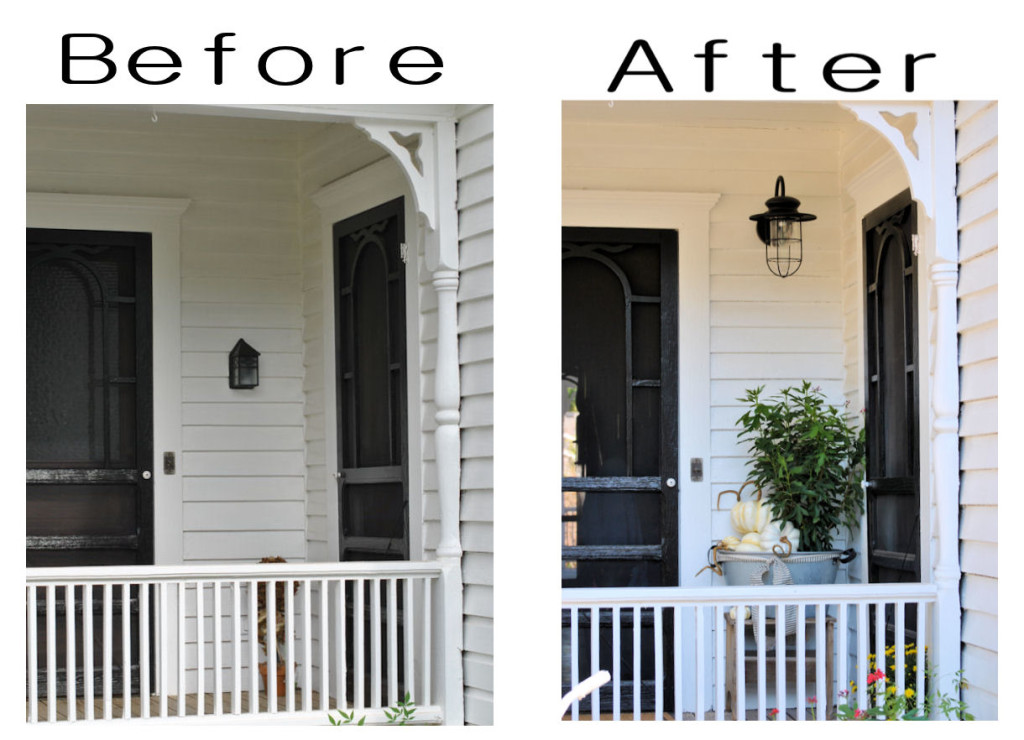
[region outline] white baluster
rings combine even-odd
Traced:
[[[414,597],[414,585],[412,577],[408,577],[403,580],[403,590],[404,594],[403,611],[404,654],[403,659],[405,683],[405,689],[413,702],[419,702],[415,688],[414,663],[415,648],[415,629],[418,625],[415,617],[416,613]]]
[[[160,692],[159,707],[159,717],[164,718],[168,716],[168,698],[167,657],[169,653],[168,636],[168,623],[169,617],[167,613],[168,607],[168,586],[167,582],[160,582],[159,587],[159,598],[157,611],[159,632],[158,636],[159,644],[158,662],[159,670],[159,688]]]
[[[186,582],[182,580],[177,582],[177,619],[178,655],[177,666],[178,700],[177,713],[180,718],[186,715],[186,685],[185,678],[186,656],[186,623],[185,610],[187,594]]]
[[[857,688],[856,707],[863,709],[867,708],[867,686],[866,679],[869,671],[868,666],[868,642],[869,638],[868,629],[868,604],[864,602],[857,602],[857,660],[855,681]]]
[[[260,708],[258,658],[258,581],[250,580],[247,585],[248,589],[248,637],[249,659],[248,663],[249,673],[249,713],[253,715],[259,714]]]
[[[241,584],[239,580],[234,580],[232,584],[232,636],[233,640],[232,659],[232,714],[237,715],[241,713],[241,685],[242,663],[241,632]]]
[[[887,673],[887,667],[885,659],[886,641],[886,636],[885,632],[886,626],[885,602],[880,602],[875,604],[875,640],[876,670],[880,670]],[[876,693],[876,706],[883,706],[885,699],[885,690]],[[887,681],[892,678],[887,676]]]
[[[682,694],[683,680],[683,648],[682,609],[681,605],[674,605],[673,610],[673,641],[674,697],[675,719],[680,721],[683,717],[683,698]],[[704,656],[703,643],[701,638],[703,625],[703,616],[701,608],[696,607],[697,626],[696,633],[698,637],[695,646],[695,673],[697,677],[697,703],[698,709],[695,715],[697,719],[702,719],[702,713],[699,709],[703,701],[703,689],[704,667],[703,660]]]
[[[579,639],[578,635],[579,625],[578,607],[573,607],[570,611],[570,685],[575,686],[580,682],[579,669]],[[571,715],[573,721],[579,721],[579,700],[573,702]]]
[[[841,603],[838,607],[838,614],[836,628],[838,636],[837,645],[837,685],[842,694],[837,695],[837,704],[849,704],[849,683],[848,660],[849,651],[848,614],[849,606]]]
[[[776,603],[775,612],[776,616],[775,625],[776,684],[775,691],[777,714],[776,719],[780,721],[787,721],[786,667],[786,626],[787,618],[786,605]],[[797,694],[801,696],[804,692],[802,687],[798,687]],[[803,611],[804,607],[800,606],[796,610]]]
[[[46,638],[47,654],[46,659],[47,667],[46,671],[47,677],[47,722],[56,722],[57,701],[56,680],[56,625],[55,588],[54,584],[47,584],[46,589]]]
[[[799,721],[804,721],[806,717],[806,689],[807,685],[806,668],[807,657],[806,634],[807,627],[806,622],[806,608],[801,604],[796,611],[795,655],[796,695],[796,716]],[[816,666],[816,674],[821,672],[821,660],[820,643],[816,643],[815,652]]]
[[[615,605],[612,612],[612,661],[613,669],[612,673],[613,713],[613,720],[618,722],[621,718],[621,710],[620,706],[621,698],[621,608]],[[574,686],[578,681],[578,676],[574,681]]]
[[[714,608],[715,662],[713,669],[714,684],[716,688],[714,703],[715,709],[715,721],[721,721],[725,720],[726,664],[726,641],[725,606],[717,603]],[[702,707],[698,707],[699,715],[703,717]]]
[[[84,680],[83,695],[85,707],[85,720],[94,720],[95,689],[94,684],[94,648],[95,644],[93,618],[93,588],[91,584],[83,584],[83,662]]]
[[[356,672],[353,677],[354,687],[353,706],[357,709],[365,708],[364,693],[365,659],[364,652],[364,580],[360,578],[354,580],[353,631],[354,664],[352,669]]]
[[[223,712],[223,679],[222,675],[223,665],[222,642],[222,600],[221,585],[219,581],[215,581],[211,584],[213,591],[213,634],[214,688],[214,714],[220,716]]]
[[[766,675],[767,645],[766,616],[767,608],[763,604],[757,611],[757,615],[755,628],[757,632],[757,645],[756,676],[758,697],[757,704],[757,712],[758,720],[762,721],[766,719],[767,706],[766,687],[767,679]],[[780,616],[776,613],[776,623]],[[780,617],[784,620],[784,612]]]
[[[430,653],[430,646],[432,642],[432,586],[439,581],[435,578],[424,579],[422,619],[424,624],[422,632],[424,636],[423,645],[423,662],[424,666],[422,702],[430,702],[432,698],[432,677],[433,665]]]
[[[398,646],[397,601],[397,579],[391,576],[387,581],[387,625],[388,645],[387,649],[388,663],[387,673],[388,677],[388,705],[393,706],[398,699]]]
[[[640,685],[641,667],[641,632],[642,612],[640,607],[633,607],[633,614],[633,716],[633,721],[641,721],[641,706],[640,699],[641,689]]]
[[[742,604],[735,605],[736,612],[735,625],[735,673],[736,677],[735,694],[733,698],[733,712],[735,720],[746,721],[746,700],[745,691],[746,687],[745,664],[745,614],[746,606]]]
[[[294,698],[295,684],[295,648],[294,644],[295,634],[295,615],[294,584],[293,580],[286,580],[285,585],[285,630],[286,664],[285,663],[286,685],[285,689],[286,697],[286,712],[293,712],[295,708]]]
[[[148,718],[150,714],[150,614],[149,584],[145,582],[138,584],[140,645],[140,709],[142,718]]]
[[[268,699],[268,711],[273,714],[278,712],[277,701],[277,641],[276,634],[277,630],[276,621],[276,581],[267,581],[264,586],[266,590],[265,594],[266,614],[266,691]]]
[[[121,583],[122,614],[122,694],[123,702],[122,719],[129,719],[131,715],[131,592],[129,583]]]
[[[600,611],[597,607],[590,610],[590,674],[592,675],[599,670],[600,662],[599,638],[600,636]],[[600,717],[600,689],[598,686],[591,694],[591,716],[593,721],[599,721]]]
[[[320,711],[329,710],[330,688],[330,672],[331,668],[329,658],[330,653],[329,636],[330,621],[329,616],[329,580],[321,579],[319,583],[320,607],[319,617],[321,658],[320,663]]]
[[[663,721],[664,705],[664,681],[663,638],[663,614],[661,606],[654,606],[654,639],[655,677],[655,721]]]
[[[75,601],[75,586],[68,583],[65,587],[66,642],[66,670],[67,716],[69,721],[74,722],[77,718],[76,686],[77,682],[76,649],[76,624]]]
[[[816,691],[815,719],[822,722],[827,719],[826,715],[827,699],[832,690],[832,686],[826,684],[826,668],[832,657],[829,653],[827,634],[827,609],[825,604],[820,603],[816,605],[815,617]]]
[[[890,681],[894,681],[899,695],[903,694],[906,688],[905,662],[906,658],[905,651],[905,616],[906,602],[898,601],[894,603],[895,615],[895,676],[890,677]]]
[[[37,604],[36,589],[35,585],[28,585],[27,590],[27,611],[26,615],[27,625],[28,680],[29,722],[36,723],[38,719],[38,647]]]
[[[196,654],[197,676],[197,693],[196,700],[198,716],[203,716],[205,712],[205,605],[204,601],[205,583],[197,580],[195,589],[196,595]]]
[[[102,657],[103,687],[103,718],[107,720],[112,719],[112,587],[111,583],[105,583],[102,590],[103,594],[103,621],[102,625],[103,635],[103,653]]]
[[[375,578],[370,581],[371,589],[370,640],[371,682],[371,707],[381,707],[381,650],[382,646],[381,629],[380,579]]]
[[[306,712],[312,711],[312,661],[311,598],[310,581],[308,577],[302,579],[302,623],[303,659],[304,667],[302,685],[302,709]]]

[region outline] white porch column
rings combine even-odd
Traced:
[[[888,139],[906,168],[913,196],[926,211],[921,230],[923,254],[930,265],[928,277],[935,311],[935,337],[930,356],[921,365],[931,370],[931,470],[921,470],[923,482],[930,473],[934,521],[933,534],[935,552],[931,576],[938,592],[930,654],[943,690],[949,691],[949,679],[961,668],[961,632],[959,540],[959,386],[957,312],[958,238],[956,188],[955,116],[952,101],[932,102],[841,104]]]
[[[938,592],[934,653],[941,690],[949,691],[948,680],[961,668],[961,633],[959,539],[959,392],[957,310],[958,246],[955,157],[955,125],[953,103],[934,103],[932,115],[934,212],[933,221],[935,255],[930,274],[935,293],[936,317],[936,339],[932,396],[933,420],[932,424],[935,480],[937,555],[933,573]]]
[[[462,604],[461,549],[459,529],[461,462],[460,411],[461,395],[459,369],[457,301],[459,269],[455,122],[450,120],[431,123],[400,121],[356,120],[355,124],[391,153],[401,165],[416,198],[425,260],[437,298],[437,330],[434,380],[435,428],[434,434],[440,525],[440,533],[434,556],[445,564],[441,593],[444,620],[434,650],[443,688],[443,709],[446,724],[464,724],[462,648]]]

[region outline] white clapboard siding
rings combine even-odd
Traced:
[[[997,519],[997,402],[996,398],[997,322],[997,104],[982,102],[962,102],[957,105],[958,214],[960,253],[960,275],[958,284],[961,382],[961,536],[963,668],[969,684],[963,696],[979,720],[997,718],[997,574],[996,563]]]
[[[493,474],[493,107],[483,106],[460,109],[457,127],[457,158],[460,274],[458,306],[460,376],[462,400],[460,409],[462,436],[461,504],[464,594],[464,650],[465,716],[467,724],[493,724]]]

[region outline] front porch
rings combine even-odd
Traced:
[[[563,624],[563,684],[576,685],[599,666],[610,670],[611,681],[584,700],[573,703],[567,720],[618,720],[833,719],[837,704],[870,707],[866,678],[874,658],[895,645],[895,673],[886,677],[901,693],[909,686],[925,686],[924,661],[908,660],[907,645],[934,645],[937,587],[929,584],[832,584],[826,585],[702,588],[562,589]],[[746,650],[728,650],[727,637],[733,617],[748,607],[751,611],[736,639]],[[786,609],[795,626],[794,630],[777,629],[772,615]],[[934,679],[944,691],[952,677],[940,672]],[[632,629],[633,624],[649,625],[652,629]],[[588,629],[594,622],[601,622],[598,630]]]
[[[328,724],[328,711],[343,710],[370,724],[386,722],[384,710],[407,697],[415,704],[415,723],[443,724],[449,703],[461,701],[460,672],[451,664],[452,646],[445,644],[448,622],[461,620],[452,598],[459,566],[434,562],[349,563],[107,567],[32,569],[27,576],[27,721],[34,722],[128,719],[177,720],[230,718],[244,720]],[[256,670],[263,662],[283,668],[283,691]]]

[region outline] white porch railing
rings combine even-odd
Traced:
[[[924,687],[925,660],[907,660],[906,645],[927,646],[933,632],[931,619],[937,591],[932,584],[832,584],[817,586],[563,589],[563,685],[573,686],[600,667],[611,671],[611,684],[593,692],[581,709],[593,720],[650,717],[654,719],[747,719],[747,711],[756,712],[757,719],[787,719],[787,707],[794,718],[826,720],[827,708],[842,702],[868,708],[867,682],[869,655],[884,656],[887,647],[895,646],[895,677],[881,659],[877,666],[887,671],[887,681],[902,692],[909,683]],[[775,614],[785,614],[794,625],[788,635],[783,620],[773,620]],[[572,704],[571,719],[580,720],[581,702]],[[750,608],[750,618],[736,622],[735,616]],[[913,678],[904,668],[904,663],[918,671]],[[847,697],[851,682],[856,682],[856,691]],[[730,711],[726,714],[727,692],[731,694]]]
[[[447,569],[437,562],[346,563],[44,568],[27,570],[27,721],[201,718],[207,721],[311,721],[327,724],[327,710],[351,711],[368,723],[384,722],[384,709],[409,696],[416,706],[415,721],[438,723],[444,721],[445,665],[442,632],[446,619],[460,616],[444,614]],[[272,669],[264,681],[257,668],[263,663],[282,666],[284,691],[280,691]]]

